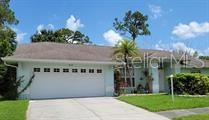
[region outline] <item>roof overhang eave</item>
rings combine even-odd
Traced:
[[[13,63],[22,62],[35,62],[50,63],[61,63],[76,64],[94,64],[109,65],[120,65],[124,63],[113,61],[96,61],[80,60],[66,60],[50,59],[36,59],[20,58],[11,58],[3,57],[5,58],[0,58],[4,61]]]

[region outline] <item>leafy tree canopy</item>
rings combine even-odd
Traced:
[[[0,29],[0,57],[5,57],[3,56],[11,55],[15,49],[16,47],[17,42],[15,41],[16,33],[10,29],[8,28],[6,29]]]
[[[192,56],[194,57],[198,57],[198,53],[199,52],[195,51]]]
[[[65,43],[76,44],[80,44],[91,43],[90,39],[89,38],[89,37],[78,31],[75,31],[75,32],[66,28],[61,28],[63,29],[59,29],[55,31],[51,30],[48,30],[44,29],[39,32],[38,31],[33,35],[31,37],[31,41],[34,42],[56,42]]]
[[[119,21],[118,18],[115,18],[115,22],[113,24],[116,30],[120,32],[122,34],[126,34],[128,32],[131,36],[133,40],[134,42],[136,38],[140,35],[150,35],[150,31],[148,29],[149,25],[146,23],[148,19],[148,16],[142,14],[141,12],[137,11],[136,11],[132,13],[132,11],[128,11],[125,15],[122,21]]]
[[[16,36],[16,33],[11,29],[9,25],[18,24],[18,20],[15,18],[14,13],[10,8],[9,4],[10,0],[0,0],[0,57],[4,57],[8,55],[11,55],[14,50],[15,50],[17,43],[15,40]],[[3,62],[0,58],[0,95],[4,96],[5,97],[10,96],[14,96],[16,97],[17,90],[16,81],[16,76],[15,69],[10,67],[6,67],[3,63]]]
[[[208,60],[209,60],[209,56],[199,56],[199,59]]]
[[[0,3],[0,29],[2,29],[9,24],[18,24],[18,21],[15,17],[14,13],[10,8],[9,4],[10,0],[1,0]]]
[[[17,24],[18,22],[19,21],[15,18],[14,13],[9,7],[9,4],[10,0],[1,0],[0,3],[0,41],[1,39],[0,44],[0,57],[4,57],[4,56],[12,54],[12,53],[15,49],[17,42],[15,41],[16,35],[16,33],[8,27],[8,25]]]

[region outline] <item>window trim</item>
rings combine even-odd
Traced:
[[[78,73],[78,69],[74,68],[72,69],[72,73]]]
[[[69,69],[67,68],[63,68],[62,72],[65,73],[69,73]]]
[[[44,68],[44,72],[50,72],[51,69],[49,68]]]
[[[41,72],[41,68],[39,68],[35,67],[34,69],[33,67],[33,72],[37,72]],[[39,71],[37,71],[37,70],[38,70]]]
[[[86,69],[82,68],[81,70],[80,68],[80,73],[86,73]]]
[[[58,73],[60,72],[60,68],[55,68],[54,67],[53,72]]]
[[[89,69],[89,73],[94,73],[94,69]]]
[[[97,69],[97,73],[102,73],[103,72],[102,69]]]

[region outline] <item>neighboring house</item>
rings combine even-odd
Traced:
[[[26,45],[19,45],[13,55],[8,57],[2,58],[7,64],[17,64],[17,78],[24,76],[22,84],[21,82],[20,90],[26,86],[33,75],[35,75],[32,83],[26,91],[20,95],[20,98],[36,99],[51,98],[79,97],[102,96],[114,96],[114,70],[115,66],[123,66],[121,62],[117,62],[113,57],[113,48],[105,46],[83,45],[65,44],[57,43],[43,42],[41,43],[33,43]],[[181,59],[181,55],[173,53],[167,51],[149,50],[140,50],[141,53],[146,53],[146,57],[153,60],[153,65],[160,65],[157,67],[151,67],[148,64],[147,67],[142,67],[146,62],[141,63],[135,63],[136,66],[141,66],[141,68],[137,67],[133,70],[134,74],[133,76],[127,75],[127,93],[134,89],[136,90],[139,84],[145,87],[146,81],[146,76],[144,73],[149,73],[153,80],[151,84],[152,92],[157,93],[161,91],[168,91],[168,82],[166,81],[166,77],[172,74],[182,72],[180,71],[191,72],[199,72],[204,73],[209,75],[209,69],[207,68],[209,62],[206,61],[204,68],[199,69],[193,68],[195,67],[184,68],[184,65],[176,64],[174,61],[171,68],[171,63],[170,59],[172,54],[178,59]],[[124,69],[125,68],[121,67],[122,78],[124,81]],[[164,58],[163,62],[159,62],[156,58]],[[182,64],[185,62],[184,60]]]

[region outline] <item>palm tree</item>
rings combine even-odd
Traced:
[[[122,60],[125,64],[125,68],[127,71],[127,72],[130,76],[132,79],[131,75],[132,76],[130,73],[129,67],[127,66],[131,65],[133,69],[132,63],[130,62],[132,58],[137,56],[139,55],[139,51],[137,47],[135,42],[131,40],[124,39],[124,40],[119,41],[113,49],[114,49],[113,55],[118,59],[116,60],[120,59],[121,62]],[[125,77],[125,83],[127,82]],[[131,79],[130,79],[131,81],[133,80]],[[126,70],[125,73],[126,75]]]
[[[123,56],[122,60],[126,63],[128,62],[128,58],[134,57],[139,55],[139,51],[136,45],[136,43],[130,40],[125,39],[120,41],[119,41],[114,48],[114,50],[113,55],[115,56],[119,55],[123,55]]]

